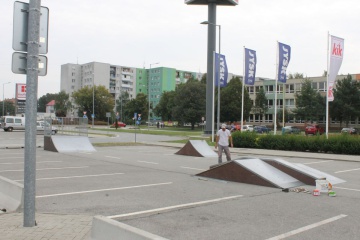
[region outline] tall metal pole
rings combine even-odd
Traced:
[[[94,72],[93,74],[93,94],[92,92],[93,97],[93,101],[92,106],[93,104],[92,108],[93,106],[92,113],[92,128],[94,128],[94,120],[95,116],[94,109],[94,98],[95,100],[94,95],[94,87],[95,89],[94,80]],[[116,93],[115,94],[116,96]]]
[[[221,129],[220,128],[220,92],[221,88],[220,83],[220,62],[221,46],[221,25],[215,25],[219,27],[219,49],[218,62],[219,66],[218,73],[218,98],[217,115],[217,130]]]
[[[26,109],[25,113],[26,119],[24,161],[24,227],[31,227],[35,226],[35,205],[36,183],[36,137],[37,101],[38,79],[38,64],[39,48],[40,26],[40,18],[41,0],[30,0],[29,5],[28,32],[28,40],[27,44],[28,48],[27,61],[27,73],[26,84],[27,88],[26,95]]]
[[[201,22],[201,24],[205,24],[209,26],[212,25],[215,29],[215,27],[219,27],[219,47],[218,60],[219,68],[217,69],[218,71],[218,93],[217,110],[217,130],[221,129],[220,128],[220,87],[220,63],[221,45],[221,25],[217,25],[216,23],[208,21],[203,21],[205,22]],[[209,73],[207,77],[209,80]],[[215,64],[212,64],[212,68],[213,66]],[[216,36],[216,32],[215,30],[215,34]],[[209,70],[209,65],[208,68]],[[215,90],[214,88],[213,91]],[[213,57],[213,54],[212,55]],[[208,97],[208,94],[207,95]]]
[[[214,123],[213,115],[214,97],[213,93],[214,93],[213,75],[214,69],[213,63],[214,59],[214,53],[216,46],[216,27],[214,24],[216,24],[216,10],[217,4],[213,2],[209,2],[208,7],[208,22],[214,23],[212,24],[208,24],[208,30],[207,43],[208,47],[207,52],[207,71],[206,94],[206,120],[205,133],[209,134],[213,132],[213,121]]]
[[[5,116],[4,112],[5,114],[4,108],[5,110],[5,106],[4,102],[5,104],[4,90],[4,85],[7,84],[12,83],[10,82],[6,82],[8,83],[3,83],[3,103],[2,116]]]
[[[152,65],[155,65],[160,63],[158,62],[156,63],[154,63],[150,64],[149,76],[148,83],[148,129],[149,131],[150,119],[150,87],[151,73]]]

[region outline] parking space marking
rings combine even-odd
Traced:
[[[345,172],[356,171],[360,170],[360,168],[356,168],[358,169],[353,169],[338,171],[334,173],[341,173]]]
[[[135,212],[131,213],[116,215],[111,216],[107,216],[107,217],[112,219],[115,218],[119,218],[132,216],[144,214],[153,213],[157,213],[166,211],[171,210],[186,208],[212,203],[224,201],[239,198],[244,196],[242,195],[235,195],[237,196],[232,196],[228,197],[220,198],[209,200],[197,202],[190,203],[177,205],[161,208],[154,209],[142,211]]]
[[[81,166],[79,167],[72,167],[56,168],[50,168],[36,169],[36,171],[49,170],[56,170],[69,169],[73,169],[86,168],[90,166]],[[25,170],[23,169],[19,169],[21,170],[6,170],[0,171],[1,172],[20,172]]]
[[[348,190],[352,191],[356,191],[360,192],[360,190],[358,189],[342,188],[343,187],[332,187],[336,189]]]
[[[204,171],[207,169],[200,169],[196,168],[186,167],[181,166],[181,168],[187,169],[196,170]]]
[[[111,174],[105,174],[89,175],[84,175],[74,176],[62,177],[46,178],[39,178],[35,180],[37,181],[45,180],[49,180],[66,179],[76,178],[93,177],[110,176],[117,175],[121,175],[126,173],[113,173]],[[17,181],[20,182],[25,180],[15,180],[13,181]]]
[[[160,164],[158,163],[152,162],[144,161],[136,161],[138,162],[150,164]]]
[[[0,163],[0,165],[7,165],[18,164],[22,164],[25,162],[11,162],[9,163]],[[63,162],[61,161],[39,161],[41,162],[37,161],[36,163],[50,163]]]
[[[304,163],[302,164],[306,165],[314,164],[321,163],[331,162],[335,160],[328,160],[326,161],[321,161],[315,162]]]
[[[20,158],[24,159],[24,156],[19,156],[21,157],[10,157],[0,158],[0,160],[7,159],[22,159]]]
[[[111,156],[104,156],[108,158],[120,159],[122,158]]]
[[[324,220],[317,223],[312,224],[295,230],[279,235],[268,239],[266,240],[277,240],[286,238],[297,234],[303,232],[320,226],[334,221],[338,220],[342,218],[347,217],[347,215],[341,214],[342,215],[335,216],[335,217]]]
[[[110,191],[121,190],[137,188],[148,187],[165,185],[172,184],[172,182],[167,182],[165,183],[160,183],[144,185],[131,186],[125,187],[115,188],[103,189],[93,190],[74,192],[64,193],[54,194],[48,195],[36,196],[36,198],[44,198],[58,196],[64,196],[69,195],[82,194],[98,192]]]

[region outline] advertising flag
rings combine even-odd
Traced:
[[[256,68],[257,59],[256,56],[256,51],[250,49],[244,48],[245,52],[245,72],[244,76],[245,84],[248,85],[254,85],[255,80]]]
[[[215,86],[219,86],[219,81],[220,83],[220,87],[225,87],[227,86],[228,74],[228,70],[226,62],[225,55],[220,55],[222,54],[215,53]]]
[[[278,81],[283,82],[281,83],[286,83],[286,72],[288,65],[290,61],[291,53],[291,47],[288,45],[278,42],[278,51],[279,49],[278,56],[278,68],[277,77]]]
[[[328,101],[333,101],[334,99],[333,93],[333,89],[336,79],[336,77],[341,66],[343,58],[344,48],[344,39],[340,38],[330,35],[331,39],[330,47],[329,51],[330,60],[328,72],[328,92],[327,90],[328,97]]]

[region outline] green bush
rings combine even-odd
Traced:
[[[301,135],[273,135],[269,134],[265,135],[261,135],[251,132],[236,132],[232,134],[234,143],[234,147],[247,148],[254,148],[280,150],[310,152],[320,152],[340,154],[360,155],[360,135],[341,135],[331,136],[327,139],[325,135],[319,136],[309,136],[309,137]]]
[[[243,148],[257,148],[257,146],[256,142],[259,135],[253,132],[243,132],[237,131],[233,133],[232,134],[234,147]]]

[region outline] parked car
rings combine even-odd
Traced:
[[[260,126],[255,126],[254,129],[255,132],[260,133],[267,133],[271,131],[271,129],[263,125],[258,125]]]
[[[288,134],[300,134],[301,132],[302,131],[298,128],[294,126],[286,126],[284,127],[283,128],[283,133]]]
[[[43,133],[46,127],[48,127],[50,130],[50,124],[48,122],[42,121],[37,121],[37,132],[39,132]],[[56,127],[52,126],[51,127],[51,135],[55,135],[58,131],[58,129]]]
[[[126,127],[126,124],[122,122],[118,121],[117,124],[118,122],[118,127]],[[113,122],[112,127],[115,127],[115,123],[114,124]]]
[[[351,127],[349,128],[343,128],[341,131],[341,133],[350,134],[358,134],[358,133],[357,129]]]
[[[325,132],[324,128],[319,125],[315,124],[316,125],[308,125],[305,129],[305,133],[306,135],[311,134],[315,135],[316,134],[320,134],[320,135],[324,133]]]
[[[254,126],[252,125],[243,125],[242,131],[248,131],[252,132],[254,130]]]
[[[1,128],[3,128],[5,132],[6,131],[12,132],[14,130],[25,130],[25,117],[9,116],[4,116],[2,120],[2,123]]]

